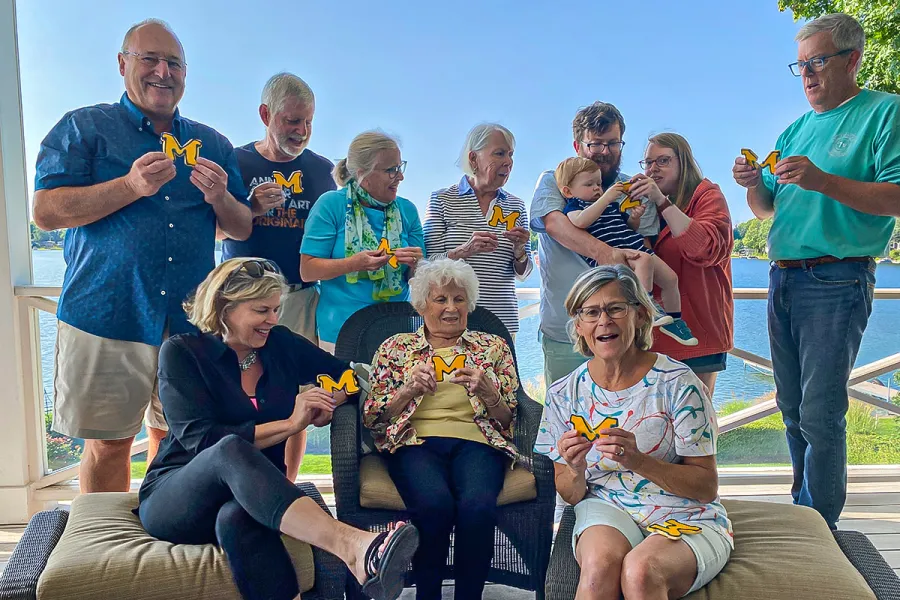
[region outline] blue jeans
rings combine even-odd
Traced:
[[[793,503],[815,508],[831,528],[835,528],[846,498],[847,459],[845,418],[848,408],[847,384],[872,309],[875,281],[875,262],[865,262],[846,262],[823,264],[812,267],[783,269],[773,265],[770,271],[770,284],[768,296],[768,324],[776,390],[776,400],[786,426],[786,436],[793,467]]]

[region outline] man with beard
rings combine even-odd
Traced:
[[[160,346],[166,336],[192,331],[181,304],[214,267],[214,245],[217,228],[238,240],[250,235],[251,217],[233,148],[226,138],[213,129],[181,116],[177,106],[184,93],[187,67],[181,42],[164,22],[150,18],[127,30],[117,59],[126,90],[119,102],[79,108],[65,115],[43,139],[37,161],[33,210],[34,222],[44,230],[70,228],[65,239],[66,272],[59,301],[53,431],[85,440],[79,476],[81,492],[128,491],[131,479],[130,460],[132,443],[146,415],[149,441],[148,464],[152,460],[167,428],[157,392],[157,365]]]
[[[223,242],[223,259],[248,256],[267,259],[277,264],[287,281],[290,290],[283,296],[278,323],[318,344],[315,319],[318,295],[314,282],[304,282],[300,275],[300,247],[309,210],[322,193],[336,189],[331,173],[333,163],[307,148],[311,134],[316,101],[311,89],[301,78],[289,73],[279,73],[269,79],[263,89],[259,113],[266,130],[265,138],[235,149],[244,183],[250,192],[253,226],[252,234],[244,242],[226,238]],[[288,439],[286,453],[288,478],[296,477],[306,446],[306,431]]]
[[[531,206],[531,229],[538,233],[542,290],[540,303],[541,343],[544,356],[544,378],[548,388],[555,381],[569,374],[585,361],[585,357],[574,350],[567,331],[568,316],[563,304],[576,279],[589,266],[580,255],[593,257],[598,264],[626,264],[638,255],[638,251],[614,248],[597,239],[585,230],[575,226],[563,212],[567,202],[558,189],[553,169],[542,173],[537,183]],[[573,121],[574,148],[577,155],[592,160],[600,166],[604,191],[616,182],[629,180],[619,172],[623,145],[624,121],[619,111],[612,104],[597,102],[578,111]],[[658,234],[658,219],[652,203],[647,203],[647,210],[641,219],[640,233],[646,237]]]

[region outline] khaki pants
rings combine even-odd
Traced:
[[[97,337],[58,320],[58,329],[55,358],[53,430],[73,438],[108,440],[123,439],[139,434],[144,417],[149,427],[168,430],[158,396],[157,373],[159,346]]]
[[[308,287],[306,288],[293,290],[283,296],[279,316],[279,324],[286,326],[294,332],[317,344],[318,340],[316,324],[316,311],[319,298],[317,287]]]

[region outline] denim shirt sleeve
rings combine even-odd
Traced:
[[[178,341],[171,339],[163,343],[159,357],[159,396],[170,431],[186,450],[195,454],[210,447],[228,435],[235,434],[252,444],[255,438],[255,422],[249,421],[233,426],[223,424],[217,420],[217,401],[204,382],[195,356]]]
[[[552,171],[543,172],[538,181],[534,192],[530,210],[531,218],[531,230],[541,233],[546,233],[543,221],[543,217],[552,212],[557,211],[562,211],[566,204],[565,200],[557,187],[555,177]]]
[[[38,190],[74,186],[85,186],[94,183],[92,177],[92,162],[96,157],[94,136],[91,129],[81,127],[76,112],[70,112],[59,121],[42,141],[37,159],[34,190]]]

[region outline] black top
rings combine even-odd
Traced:
[[[315,284],[302,282],[299,272],[300,249],[306,221],[311,207],[322,194],[336,188],[331,172],[333,168],[331,161],[307,149],[292,161],[280,163],[268,160],[259,153],[253,142],[235,150],[244,185],[251,193],[254,188],[263,183],[276,181],[282,185],[286,201],[282,206],[271,209],[267,214],[254,217],[252,233],[246,241],[223,240],[223,259],[249,256],[263,258],[274,261],[282,271],[289,284],[301,284],[305,287]]]
[[[276,326],[271,329],[267,343],[257,352],[264,371],[256,387],[257,409],[242,388],[240,370],[236,353],[221,340],[212,334],[182,334],[171,337],[162,344],[159,356],[159,395],[169,430],[148,470],[139,494],[139,500],[147,499],[159,479],[187,464],[199,453],[231,433],[253,443],[255,425],[289,418],[293,411],[300,385],[315,383],[318,374],[328,374],[336,381],[349,366],[283,326]],[[282,471],[286,471],[284,459],[286,440],[260,451]]]

